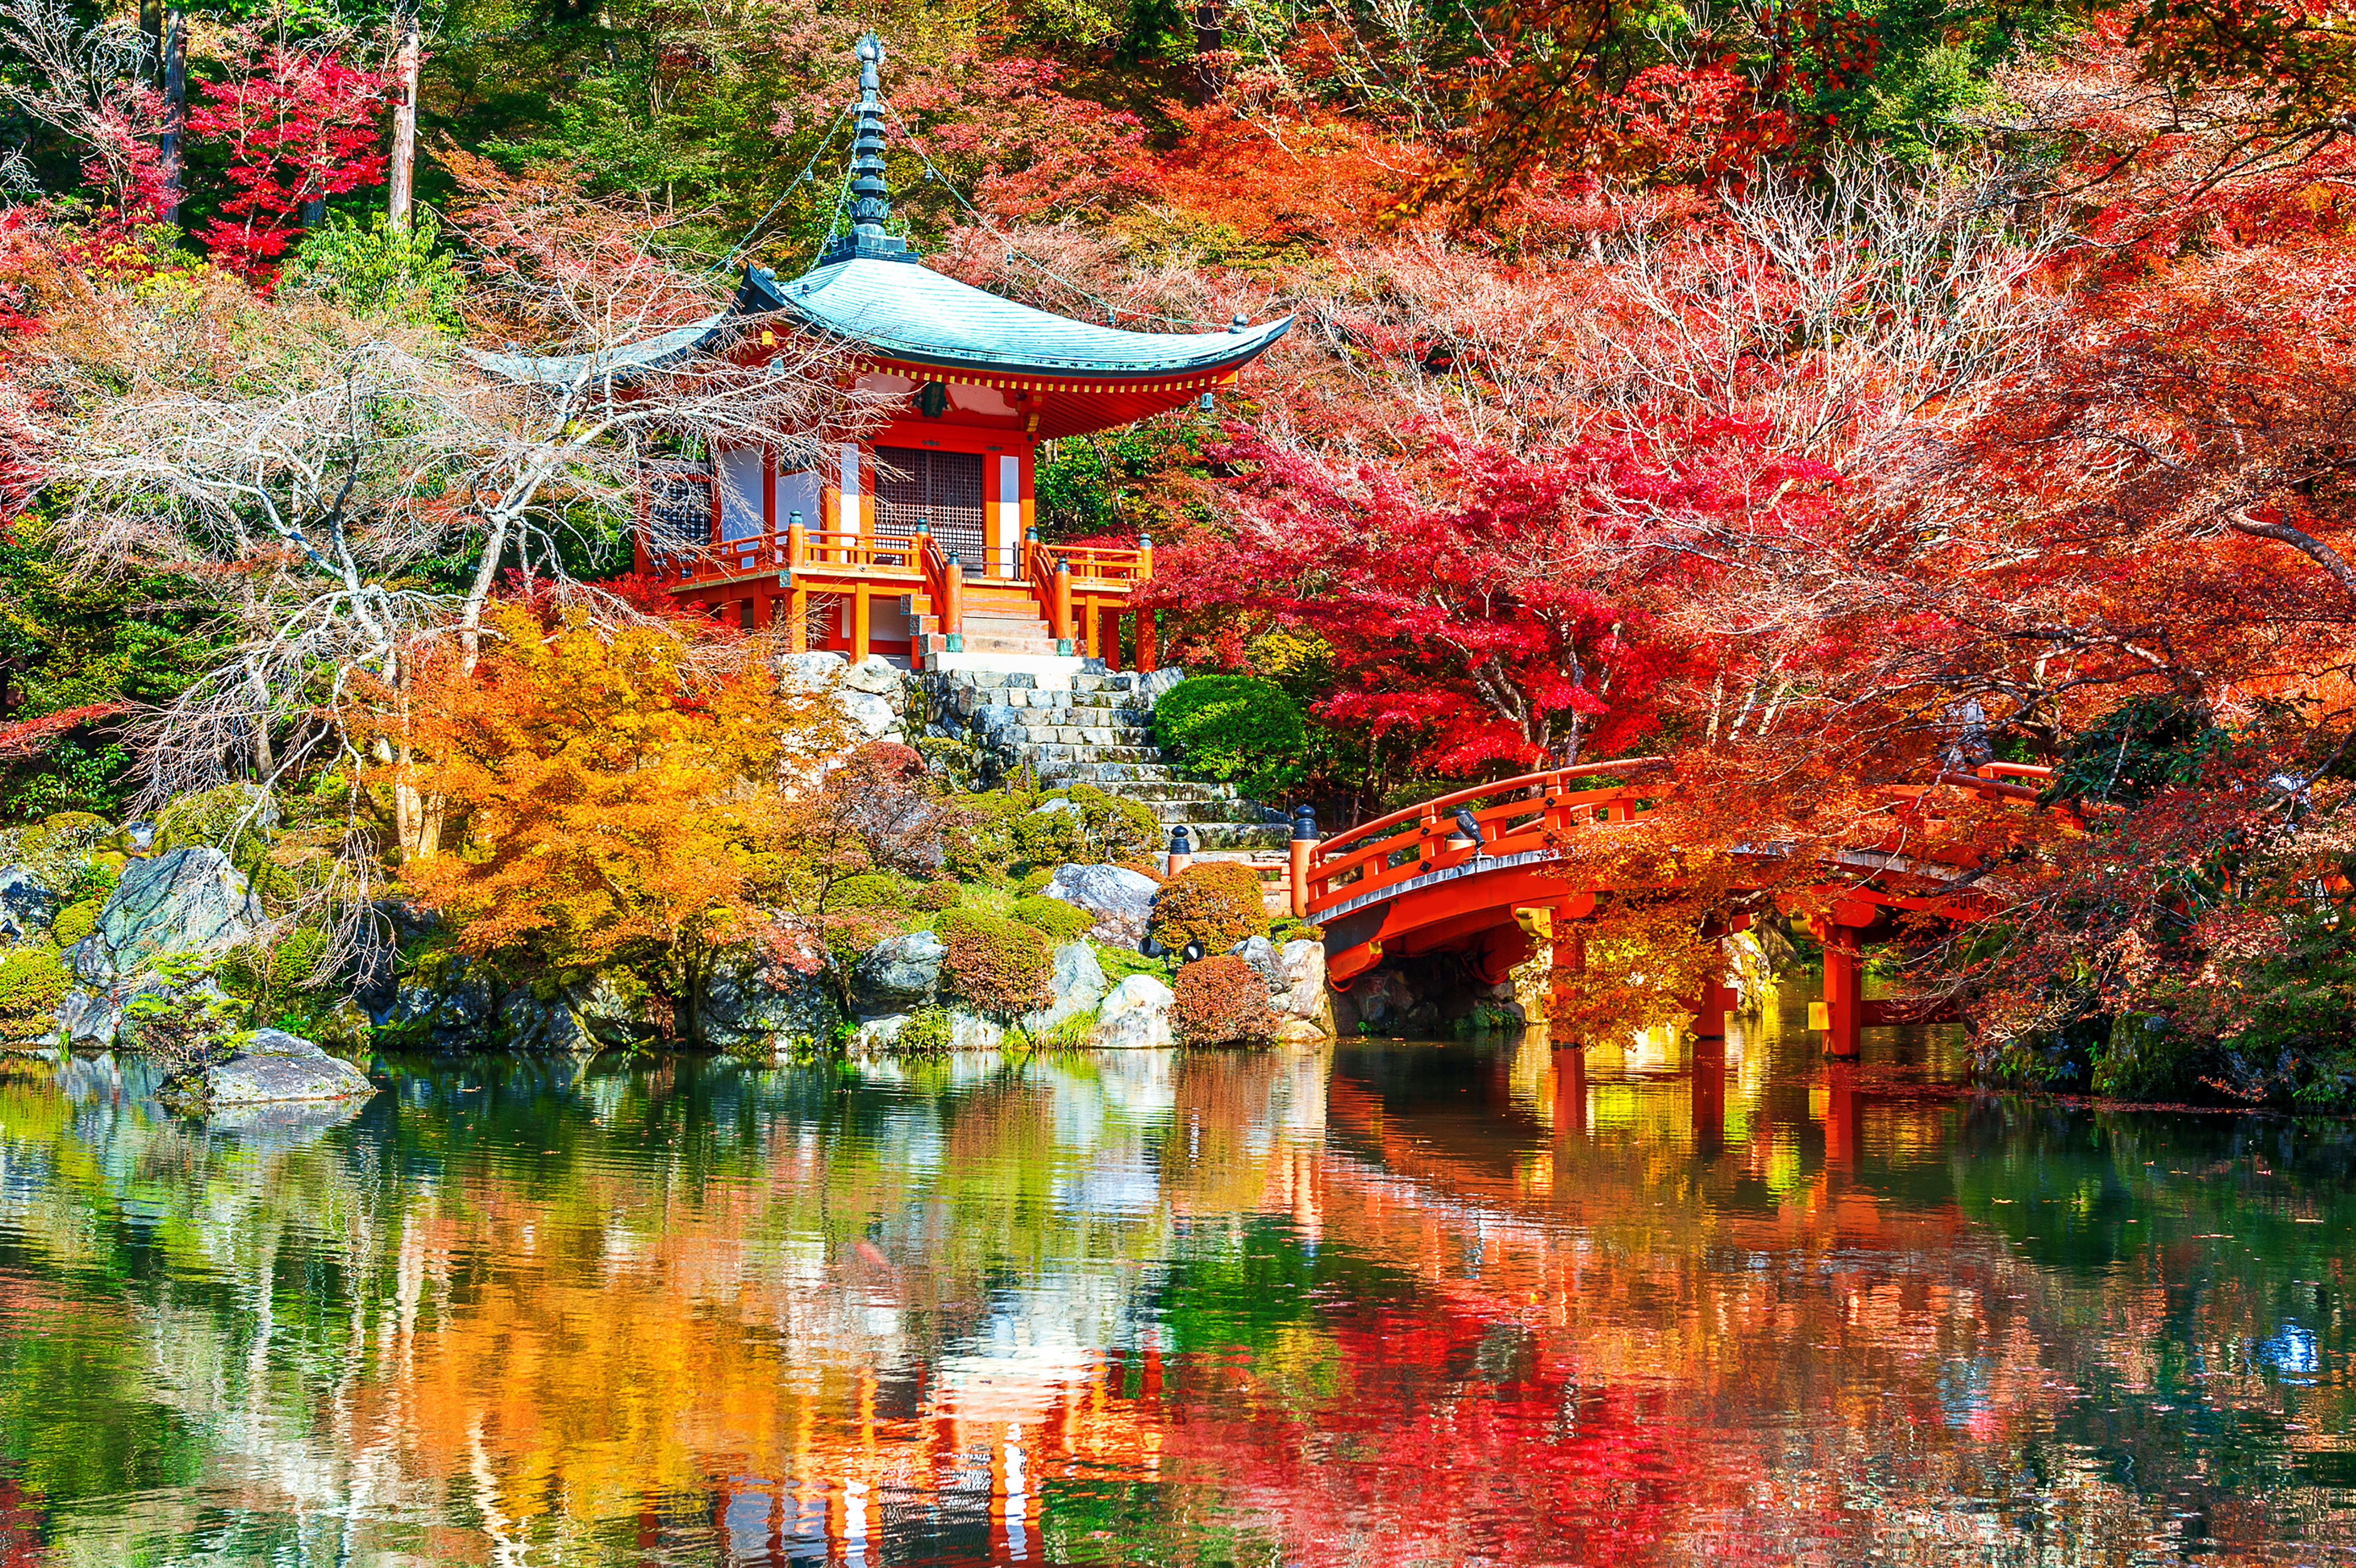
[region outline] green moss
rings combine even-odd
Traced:
[[[1017,899],[1026,898],[1040,892],[1053,879],[1054,870],[1050,868],[1039,868],[1022,876],[1013,883],[1013,891]]]
[[[1014,901],[1012,912],[1016,921],[1039,930],[1059,944],[1085,934],[1094,925],[1094,917],[1087,912],[1063,901],[1037,896],[1024,896]]]
[[[89,899],[70,905],[60,911],[52,923],[50,931],[51,940],[60,948],[70,947],[90,936],[94,931],[103,906],[103,899]]]
[[[294,874],[272,858],[270,832],[281,821],[276,801],[253,784],[233,784],[171,801],[158,815],[152,853],[161,856],[180,848],[207,845],[220,848],[267,905],[282,905],[300,892]]]
[[[870,873],[846,878],[830,888],[828,902],[830,907],[841,909],[869,909],[899,910],[915,906],[917,886],[905,879],[887,874]]]
[[[0,956],[0,1040],[20,1041],[48,1033],[57,1006],[70,986],[71,976],[59,955],[44,946],[19,946]]]

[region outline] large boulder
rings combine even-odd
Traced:
[[[433,964],[398,980],[391,1001],[377,1023],[391,1027],[394,1038],[435,1054],[453,1054],[490,1049],[499,1033],[503,997],[483,968],[458,955],[439,955]]]
[[[1141,872],[1108,864],[1087,865],[1066,864],[1057,869],[1043,894],[1088,912],[1095,919],[1090,933],[1107,944],[1136,949],[1144,938],[1160,883]]]
[[[780,682],[794,689],[831,692],[835,707],[852,728],[857,741],[903,739],[902,719],[905,709],[905,674],[878,655],[853,664],[839,653],[812,652],[781,656],[776,666]]]
[[[1287,943],[1276,953],[1280,985],[1271,992],[1271,1008],[1284,1018],[1310,1022],[1328,1035],[1333,1031],[1332,1000],[1326,979],[1325,950],[1323,942],[1303,939]]]
[[[1069,1019],[1093,1013],[1107,991],[1107,980],[1091,944],[1083,939],[1058,945],[1054,954],[1052,983],[1055,999],[1051,1007],[1024,1019],[1026,1027],[1034,1033],[1053,1029]]]
[[[1170,987],[1148,975],[1131,975],[1111,989],[1099,1005],[1095,1044],[1104,1049],[1135,1049],[1168,1047],[1174,1040],[1168,1014],[1176,996]]]
[[[0,868],[0,940],[27,941],[46,930],[64,902],[61,896],[39,879],[28,866],[14,865]]]
[[[820,1044],[832,1039],[841,1016],[824,975],[800,971],[774,955],[763,952],[755,961],[722,968],[706,984],[700,1020],[703,1041],[721,1050],[740,1053],[789,1047],[798,1040]]]
[[[211,846],[190,846],[153,859],[132,862],[102,908],[94,933],[72,949],[76,975],[93,987],[106,986],[149,969],[161,955],[220,954],[252,937],[264,919],[260,902],[225,854]]]
[[[933,1000],[938,991],[947,946],[942,938],[931,931],[917,931],[885,939],[859,959],[853,970],[853,1007],[862,1019],[901,1013]]]
[[[338,1101],[367,1097],[377,1091],[365,1073],[350,1063],[328,1055],[316,1043],[282,1030],[267,1029],[256,1031],[250,1041],[227,1061],[211,1065],[202,1072],[203,1092],[212,1109],[220,1110],[268,1103]]]
[[[957,1051],[996,1050],[1005,1042],[1006,1032],[1000,1024],[958,1008],[947,1010],[948,1031],[947,1049]],[[903,1013],[861,1020],[847,1044],[852,1052],[887,1052],[900,1050],[899,1036],[911,1020],[912,1014]]]

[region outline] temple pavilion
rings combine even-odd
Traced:
[[[1120,620],[1135,590],[1151,575],[1151,547],[1075,549],[1039,541],[1034,525],[1034,470],[1041,442],[1112,430],[1215,392],[1285,334],[1292,318],[1194,334],[1133,331],[1032,309],[929,269],[905,240],[889,234],[879,44],[871,35],[857,45],[860,78],[845,229],[830,240],[809,272],[789,280],[750,267],[730,315],[793,321],[851,347],[850,371],[861,390],[886,395],[894,410],[864,443],[845,444],[816,471],[781,471],[774,452],[722,449],[703,465],[664,471],[647,497],[637,543],[639,569],[671,580],[670,592],[749,629],[778,625],[796,646],[840,650],[855,659],[876,652],[919,667],[1045,668],[1092,656],[1114,667],[1152,667],[1154,634],[1150,610],[1131,615],[1125,656]]]

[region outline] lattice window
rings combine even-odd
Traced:
[[[709,548],[712,542],[711,477],[703,469],[658,468],[648,474],[648,554],[661,559]]]
[[[957,553],[969,571],[978,574],[987,569],[984,555],[984,466],[980,454],[880,446],[877,450],[877,528],[879,535],[912,535],[920,517],[944,550]]]

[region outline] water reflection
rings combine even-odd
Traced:
[[[2340,1296],[2356,1210],[2344,1125],[2110,1113],[1953,1093],[1945,1036],[1875,1030],[1860,1064],[1823,1063],[1794,1017],[1697,1049],[1658,1037],[1620,1050],[1376,1044],[1261,1055],[1131,1053],[757,1071],[706,1062],[402,1064],[358,1113],[189,1124],[158,1112],[134,1062],[17,1063],[0,1083],[0,1562],[330,1563],[1474,1563],[2319,1561],[2356,1553],[2356,1452]]]

